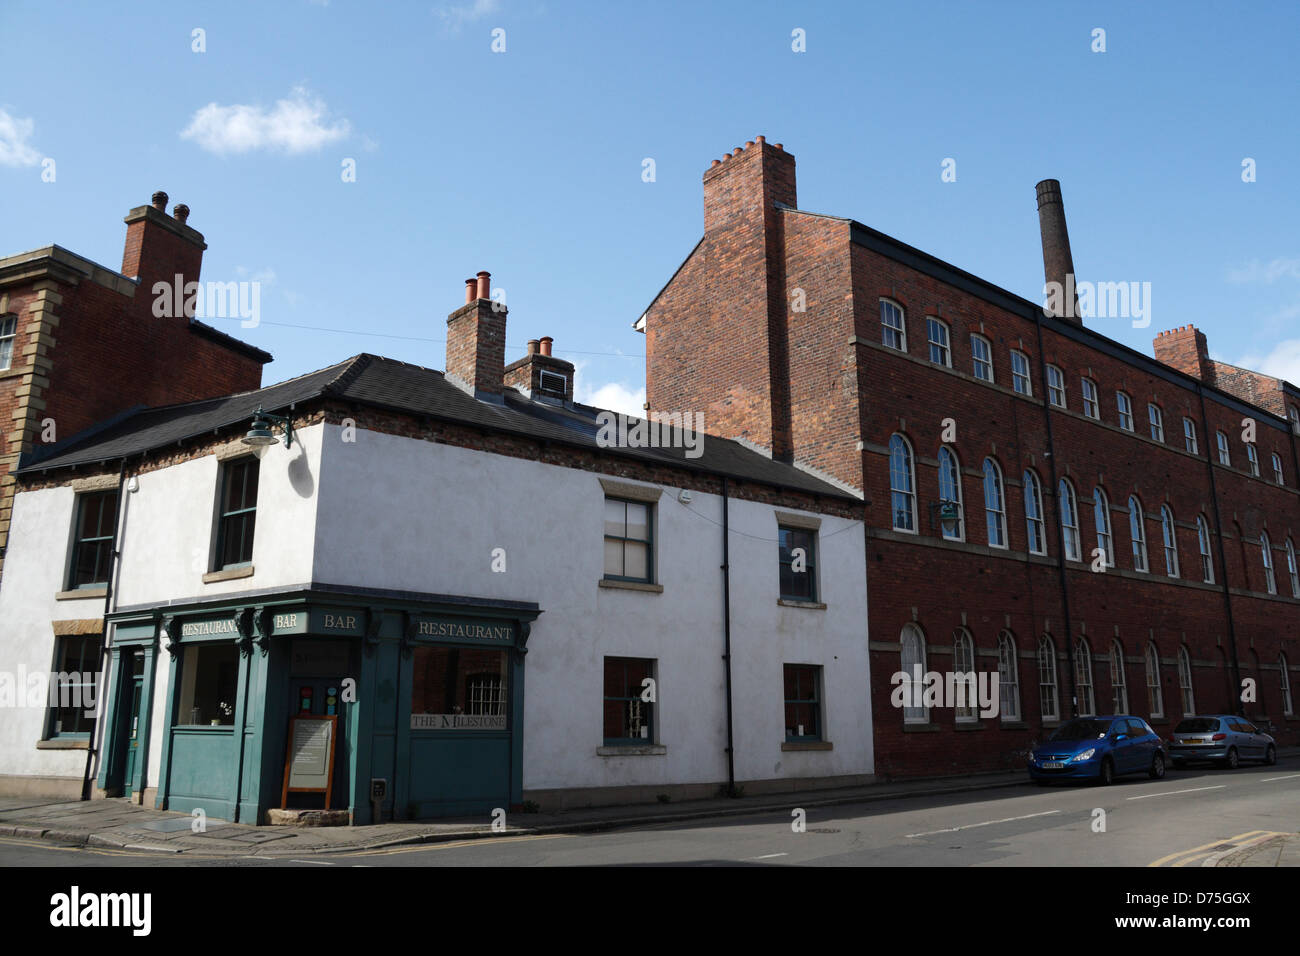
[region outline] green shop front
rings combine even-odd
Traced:
[[[518,808],[522,799],[524,664],[530,627],[541,611],[535,603],[315,587],[288,592],[246,593],[215,601],[124,609],[109,615],[113,628],[105,733],[97,785],[108,795],[137,795],[156,790],[155,806],[229,821],[264,823],[271,807],[345,809],[354,823],[491,813],[496,808]],[[148,780],[151,752],[160,754],[158,780]],[[159,696],[164,717],[160,734],[151,718]],[[313,772],[312,787],[285,789]]]

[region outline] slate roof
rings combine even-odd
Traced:
[[[700,457],[688,458],[684,447],[600,448],[597,443],[599,409],[575,403],[565,406],[532,399],[507,387],[503,404],[479,400],[445,379],[443,372],[369,354],[360,354],[337,364],[263,389],[178,405],[131,409],[75,436],[23,456],[18,474],[30,474],[51,469],[107,462],[165,448],[222,429],[250,422],[257,407],[281,415],[293,404],[300,410],[315,400],[341,400],[474,427],[596,450],[602,453],[842,499],[859,500],[855,494],[789,464],[776,461],[736,441],[708,436],[699,444]]]

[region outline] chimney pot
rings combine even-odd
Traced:
[[[757,135],[755,138],[755,142],[760,144],[765,143],[765,137],[762,135]]]
[[[551,356],[552,350],[553,338],[549,336],[544,336],[539,341],[540,354],[546,356]]]
[[[744,148],[747,149],[754,146],[755,142],[751,140],[745,143]]]
[[[151,198],[152,204],[154,208],[161,212],[165,212],[166,205],[169,198],[166,192],[159,190],[154,193]]]
[[[477,279],[472,277],[465,280],[465,303],[469,304],[475,301],[477,289]]]
[[[783,151],[783,144],[779,143],[775,143],[777,144],[773,144],[775,150]]]
[[[490,273],[486,271],[479,271],[477,274],[477,297],[481,299],[488,299],[491,297],[490,288]]]
[[[184,225],[190,213],[189,207],[184,204],[176,204],[173,209],[173,216],[180,224]]]
[[[742,147],[737,146],[733,151],[732,154],[734,156],[740,156],[743,150]]]
[[[530,339],[527,343],[527,355],[533,355],[538,352],[539,344],[539,339]]]
[[[715,167],[720,165],[721,161],[715,158],[711,163],[711,167]]]

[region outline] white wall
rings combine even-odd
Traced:
[[[526,663],[524,734],[524,788],[537,789],[705,782],[725,779],[721,498],[696,492],[688,505],[677,501],[677,488],[666,488],[657,508],[657,575],[663,594],[601,588],[604,491],[595,473],[363,431],[347,444],[336,426],[326,426],[314,576],[320,582],[537,602],[544,612],[533,626]],[[737,779],[872,773],[864,544],[860,523],[826,516],[820,533],[820,591],[826,610],[779,607],[776,508],[733,499],[731,506],[733,678]],[[668,749],[665,756],[601,757],[604,656],[650,657],[658,660],[658,741]],[[784,752],[783,671],[783,662],[822,665],[829,752]],[[490,571],[494,548],[506,549],[507,572]]]

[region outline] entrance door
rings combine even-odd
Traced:
[[[144,656],[142,652],[136,651],[131,654],[131,669],[130,700],[128,732],[128,743],[125,763],[123,785],[123,796],[132,796],[136,775],[138,754],[143,732],[141,724],[141,704],[142,700]]]

